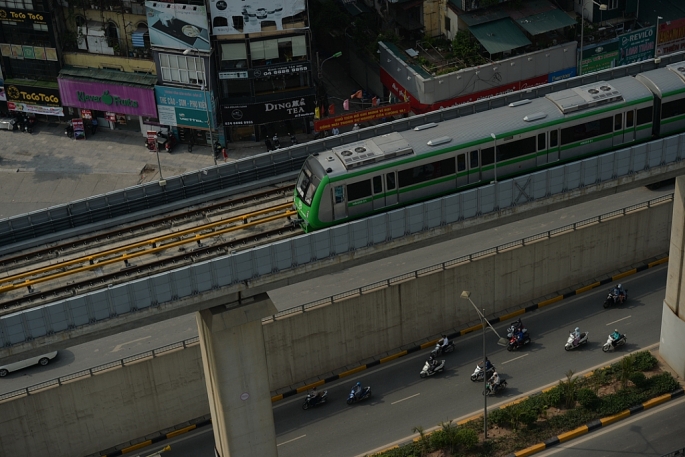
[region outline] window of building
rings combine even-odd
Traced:
[[[250,42],[250,53],[253,66],[262,66],[288,62],[295,60],[301,60],[306,59],[307,54],[306,37],[303,35],[298,36]]]
[[[34,10],[33,0],[0,0],[0,7],[23,10]],[[42,2],[37,2],[38,6],[37,10],[42,11],[40,3]]]
[[[221,69],[247,68],[247,50],[244,42],[240,42],[236,43],[221,43],[221,58],[222,62]]]
[[[160,53],[160,66],[163,81],[187,84],[192,84],[200,86],[204,84],[205,80],[205,74],[204,59],[200,57],[189,56],[169,54],[164,54]]]
[[[608,0],[607,2],[608,8],[606,9],[611,10],[618,9],[619,5],[619,1],[617,0]]]
[[[252,95],[251,88],[250,79],[235,79],[225,80],[220,80],[222,92],[222,97],[231,98],[249,97]]]
[[[49,31],[48,26],[47,24],[43,24],[33,23],[33,29],[39,31],[45,31],[45,32]]]

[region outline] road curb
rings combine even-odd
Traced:
[[[668,262],[668,256],[649,262],[647,262],[629,270],[602,279],[593,283],[539,302],[526,307],[488,320],[493,324],[503,322],[524,314],[581,294],[607,284]],[[368,363],[342,372],[271,397],[272,402],[276,402],[312,389],[341,379],[418,351],[434,346],[439,341],[435,339],[412,347],[391,355],[386,356]],[[447,335],[450,340],[473,332],[482,329],[481,323]]]
[[[685,393],[682,387],[672,392],[659,396],[611,416],[594,420],[582,426],[568,432],[563,433],[547,440],[542,443],[538,443],[525,449],[508,454],[504,457],[526,457],[571,440],[634,415],[640,412],[651,408],[681,396]]]

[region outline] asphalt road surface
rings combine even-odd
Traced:
[[[482,383],[472,383],[469,378],[482,353],[482,333],[456,339],[456,351],[445,356],[447,368],[445,373],[423,380],[418,375],[429,349],[326,386],[329,392],[330,403],[305,411],[301,409],[304,395],[276,403],[274,409],[279,457],[300,457],[317,456],[346,457],[360,456],[414,436],[411,431],[416,425],[428,429],[445,421],[469,417],[483,409]],[[626,305],[605,310],[602,305],[606,290],[602,288],[522,316],[524,323],[531,331],[533,343],[520,351],[510,352],[496,344],[498,338],[488,331],[486,348],[489,358],[510,386],[498,396],[489,398],[490,406],[507,402],[519,395],[533,392],[562,378],[569,369],[578,372],[610,363],[628,352],[652,346],[659,342],[662,304],[666,279],[667,266],[661,266],[626,279],[623,283],[630,292],[630,300]],[[162,457],[213,457],[213,435],[209,426],[197,432],[170,442],[172,449]],[[373,398],[349,407],[345,402],[349,389],[357,380],[373,388]],[[566,352],[564,347],[569,331],[577,326],[589,333],[589,344],[578,350]],[[615,352],[603,353],[601,348],[608,335],[615,328],[628,335],[628,344]],[[496,325],[498,332],[503,333],[507,323]]]

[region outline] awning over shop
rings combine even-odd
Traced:
[[[124,72],[114,70],[91,68],[84,68],[65,66],[61,70],[58,78],[64,78],[80,80],[93,80],[112,83],[113,84],[128,86],[147,86],[151,88],[155,86],[157,82],[157,76],[139,73]]]
[[[470,31],[485,48],[489,54],[494,54],[526,46],[532,44],[529,40],[511,19],[508,18],[486,23],[471,27]]]
[[[541,34],[554,30],[560,29],[569,26],[575,25],[576,21],[567,14],[557,9],[552,10],[519,19],[516,22],[531,35],[535,36]]]
[[[341,0],[341,2],[346,11],[353,17],[364,13],[368,13],[373,11],[361,0]]]
[[[144,48],[145,46],[145,42],[144,37],[147,36],[149,37],[149,32],[148,28],[144,27],[138,29],[132,33],[132,39],[133,47]]]

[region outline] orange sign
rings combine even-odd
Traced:
[[[319,131],[331,129],[335,127],[340,127],[365,122],[376,119],[407,113],[410,111],[410,103],[407,102],[380,107],[351,113],[321,120],[314,122],[315,131]]]

